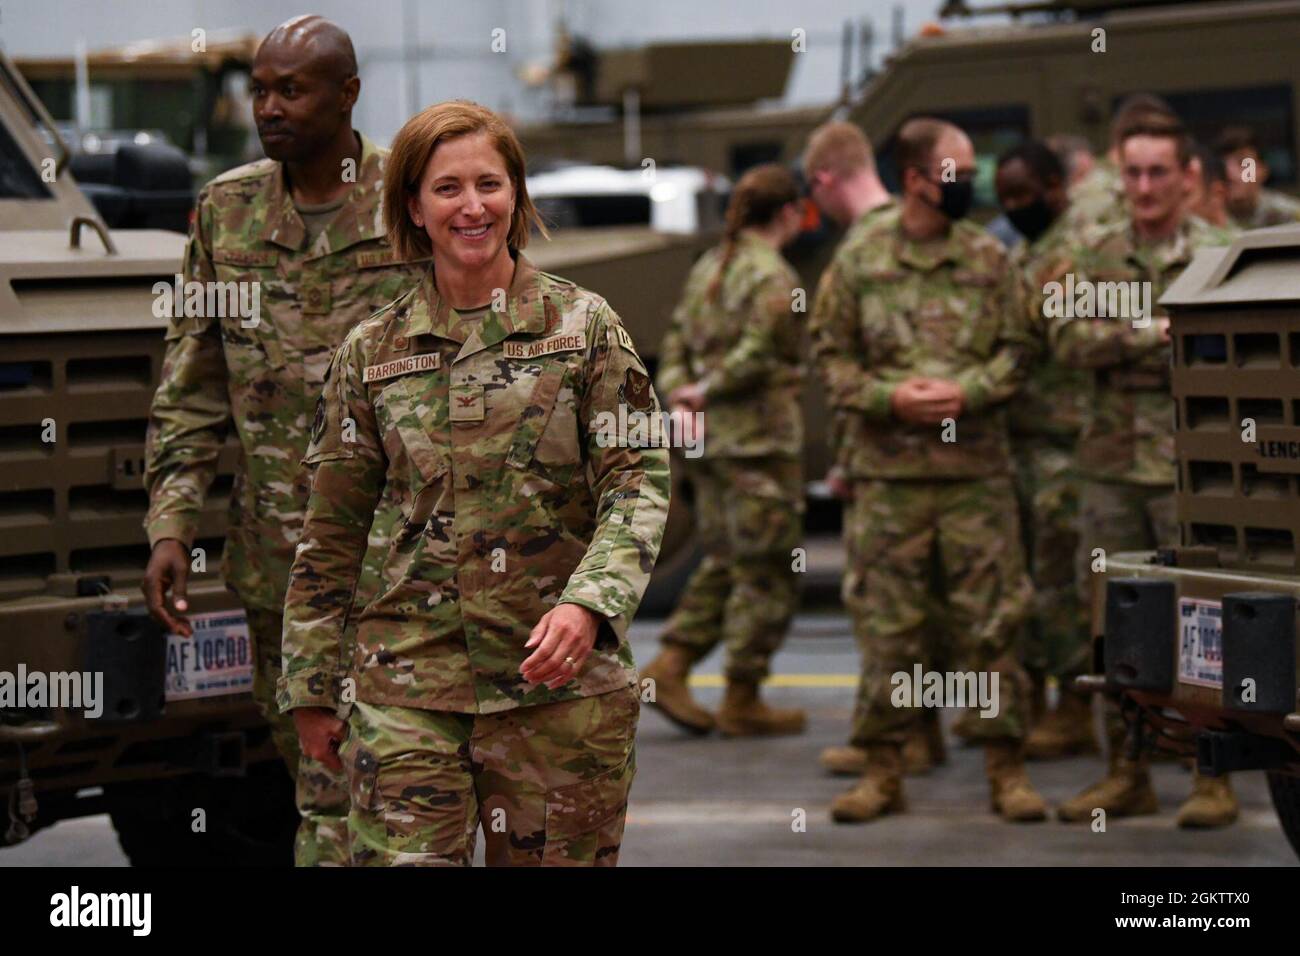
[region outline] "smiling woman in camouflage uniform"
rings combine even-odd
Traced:
[[[616,314],[600,296],[537,270],[520,252],[537,217],[526,190],[523,155],[513,133],[494,113],[472,104],[453,101],[429,108],[408,122],[395,139],[384,185],[386,222],[394,248],[432,255],[437,265],[417,288],[353,330],[332,361],[306,460],[315,467],[311,498],[286,601],[284,709],[293,710],[305,751],[329,760],[338,741],[353,800],[349,824],[354,864],[468,865],[481,820],[489,863],[611,865],[617,860],[634,762],[633,739],[640,704],[627,630],[656,558],[668,509],[668,450],[632,447],[628,436],[606,426],[660,413],[645,369]],[[340,665],[340,641],[372,518],[382,503],[402,511],[383,570],[387,589],[360,610],[350,669]],[[355,705],[346,731],[328,709],[355,693]]]

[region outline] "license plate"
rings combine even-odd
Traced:
[[[175,634],[168,634],[165,679],[165,700],[175,701],[252,692],[253,662],[246,615],[242,610],[191,615],[189,619],[193,627],[193,636],[188,638]]]
[[[1220,602],[1183,598],[1179,602],[1180,647],[1178,680],[1183,683],[1222,689],[1222,606]]]

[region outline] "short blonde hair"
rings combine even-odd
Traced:
[[[419,185],[431,157],[438,145],[449,140],[482,132],[489,136],[503,160],[515,194],[515,202],[507,242],[512,248],[521,249],[527,245],[531,226],[535,224],[544,236],[548,234],[527,191],[525,161],[521,145],[508,124],[495,112],[470,101],[454,100],[428,107],[407,121],[393,141],[387,163],[383,186],[384,222],[390,243],[401,258],[407,260],[427,258],[432,254],[432,245],[426,232],[412,221],[408,212],[408,199],[418,193]]]
[[[874,169],[875,163],[871,145],[863,132],[856,124],[840,121],[832,121],[823,124],[815,129],[810,136],[802,161],[802,168],[805,179],[811,180],[815,173],[825,170],[841,175],[851,173],[862,168]]]

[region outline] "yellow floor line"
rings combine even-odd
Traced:
[[[783,674],[770,676],[764,683],[767,687],[819,688],[856,688],[859,677],[855,674]],[[690,676],[689,685],[693,687],[725,687],[724,675],[716,674]]]

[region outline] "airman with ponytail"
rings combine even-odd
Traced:
[[[705,557],[688,584],[662,635],[663,651],[641,674],[656,681],[655,705],[676,724],[694,733],[705,734],[715,725],[728,736],[803,732],[803,711],[768,708],[757,694],[798,603],[793,552],[801,542],[804,493],[801,463],[803,436],[800,402],[803,374],[801,351],[802,308],[798,277],[779,251],[801,232],[802,206],[796,177],[781,165],[769,164],[752,168],[738,182],[730,200],[723,241],[696,263],[662,346],[657,386],[676,413],[698,415],[703,427],[705,453],[689,474],[695,491],[695,510]],[[693,700],[686,685],[689,669],[720,643],[726,644],[726,694],[716,718]]]

